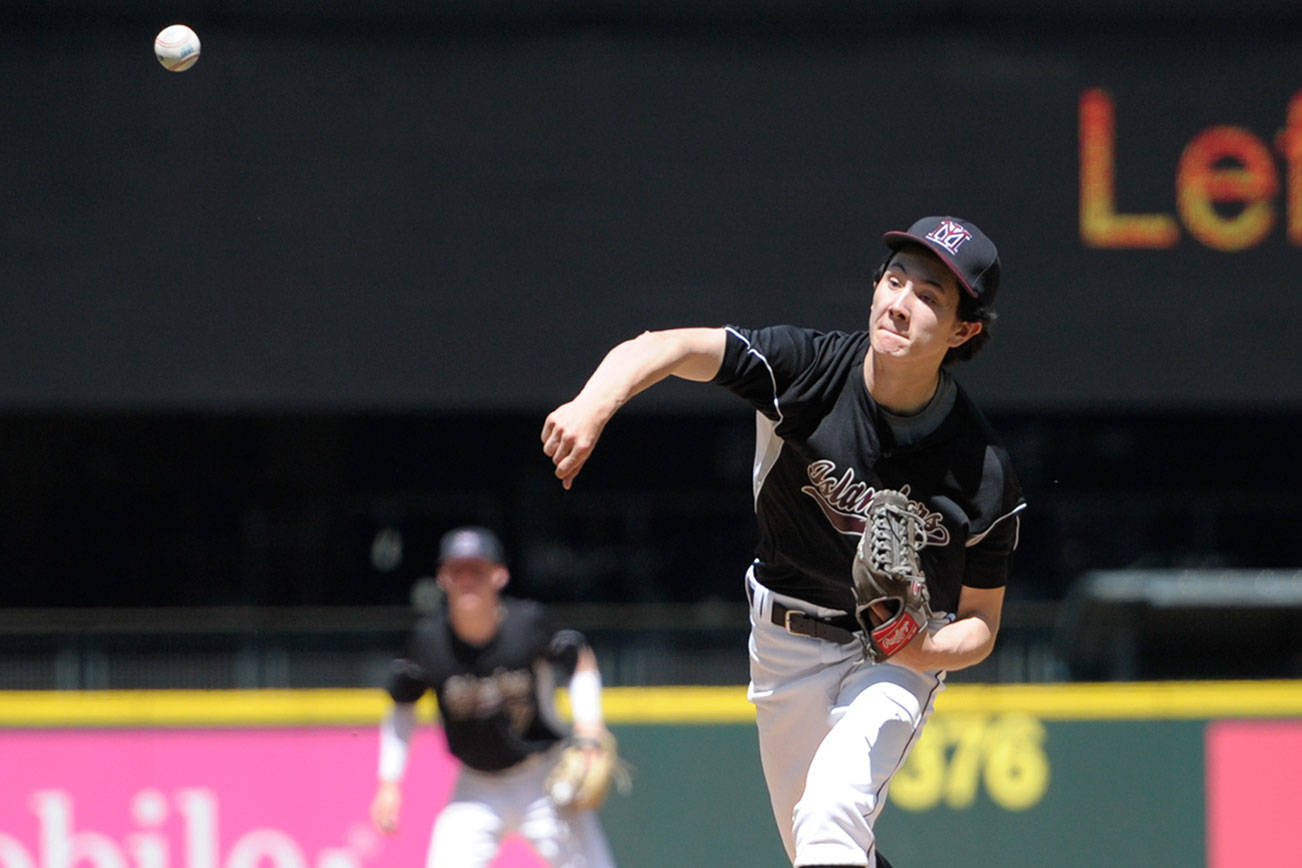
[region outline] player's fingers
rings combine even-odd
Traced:
[[[551,438],[544,445],[544,453],[550,457],[555,465],[559,465],[575,452],[576,444],[576,439],[571,435],[566,434],[558,427],[553,433]]]
[[[587,452],[575,449],[556,462],[555,476],[564,483],[564,487],[568,489],[586,461]]]
[[[554,461],[562,460],[568,453],[570,448],[567,444],[573,441],[573,436],[567,434],[567,428],[549,416],[548,424],[544,427],[545,436],[543,440],[543,452]]]
[[[546,422],[543,422],[543,430],[538,437],[545,443],[552,440],[552,436],[556,431],[556,411],[552,410],[547,416]]]
[[[572,458],[582,461],[591,450],[593,444],[591,439],[558,426],[553,432],[551,437],[544,446],[544,452],[550,456],[555,464],[559,465],[563,462]]]

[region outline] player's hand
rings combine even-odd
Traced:
[[[575,721],[572,728],[572,734],[577,739],[599,741],[609,733],[604,724],[592,722]]]
[[[871,621],[874,626],[884,623],[890,616],[890,611],[883,603],[874,603],[870,605],[869,610]]]
[[[577,398],[555,409],[546,419],[541,434],[544,452],[552,461],[555,466],[555,476],[562,481],[563,487],[568,490],[593,450],[609,417],[601,408],[581,398]]]
[[[372,802],[370,811],[372,822],[379,831],[387,835],[393,835],[398,830],[398,821],[401,805],[401,791],[400,786],[397,782],[387,781],[381,781]]]

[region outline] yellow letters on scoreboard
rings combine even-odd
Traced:
[[[1188,233],[1208,248],[1229,252],[1245,250],[1261,243],[1275,227],[1278,208],[1285,216],[1285,236],[1294,245],[1302,245],[1302,91],[1295,93],[1288,104],[1285,127],[1274,138],[1275,149],[1283,159],[1285,180],[1282,185],[1271,147],[1253,132],[1238,126],[1220,125],[1204,130],[1189,141],[1179,159],[1175,177],[1175,209]],[[1117,209],[1116,177],[1117,143],[1114,99],[1106,90],[1089,87],[1079,97],[1079,228],[1082,241],[1091,248],[1163,249],[1175,246],[1181,239],[1180,223],[1170,213],[1124,213]]]

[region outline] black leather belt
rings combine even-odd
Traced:
[[[856,634],[861,628],[856,618],[852,615],[844,615],[823,619],[797,609],[790,608],[775,600],[772,603],[771,620],[775,625],[785,628],[789,633],[817,638],[841,644],[846,644],[859,641]]]

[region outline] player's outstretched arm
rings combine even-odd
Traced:
[[[722,365],[727,335],[722,328],[685,328],[644,333],[613,348],[602,361],[577,396],[548,415],[541,433],[544,453],[554,462],[556,475],[568,490],[593,450],[606,424],[618,409],[634,396],[671,375],[702,382],[712,379]]]
[[[576,666],[569,684],[569,691],[575,737],[599,738],[606,732],[601,700],[602,682],[595,654],[586,644],[578,650]]]
[[[371,804],[371,817],[375,827],[386,834],[393,834],[397,829],[402,800],[401,783],[406,764],[410,740],[417,723],[414,703],[395,703],[389,714],[380,723],[380,748],[377,789]]]
[[[907,646],[891,658],[892,662],[922,671],[940,669],[955,671],[975,665],[988,657],[994,647],[1000,624],[1005,591],[1002,587],[988,589],[962,586],[956,620],[932,632],[923,631]]]

